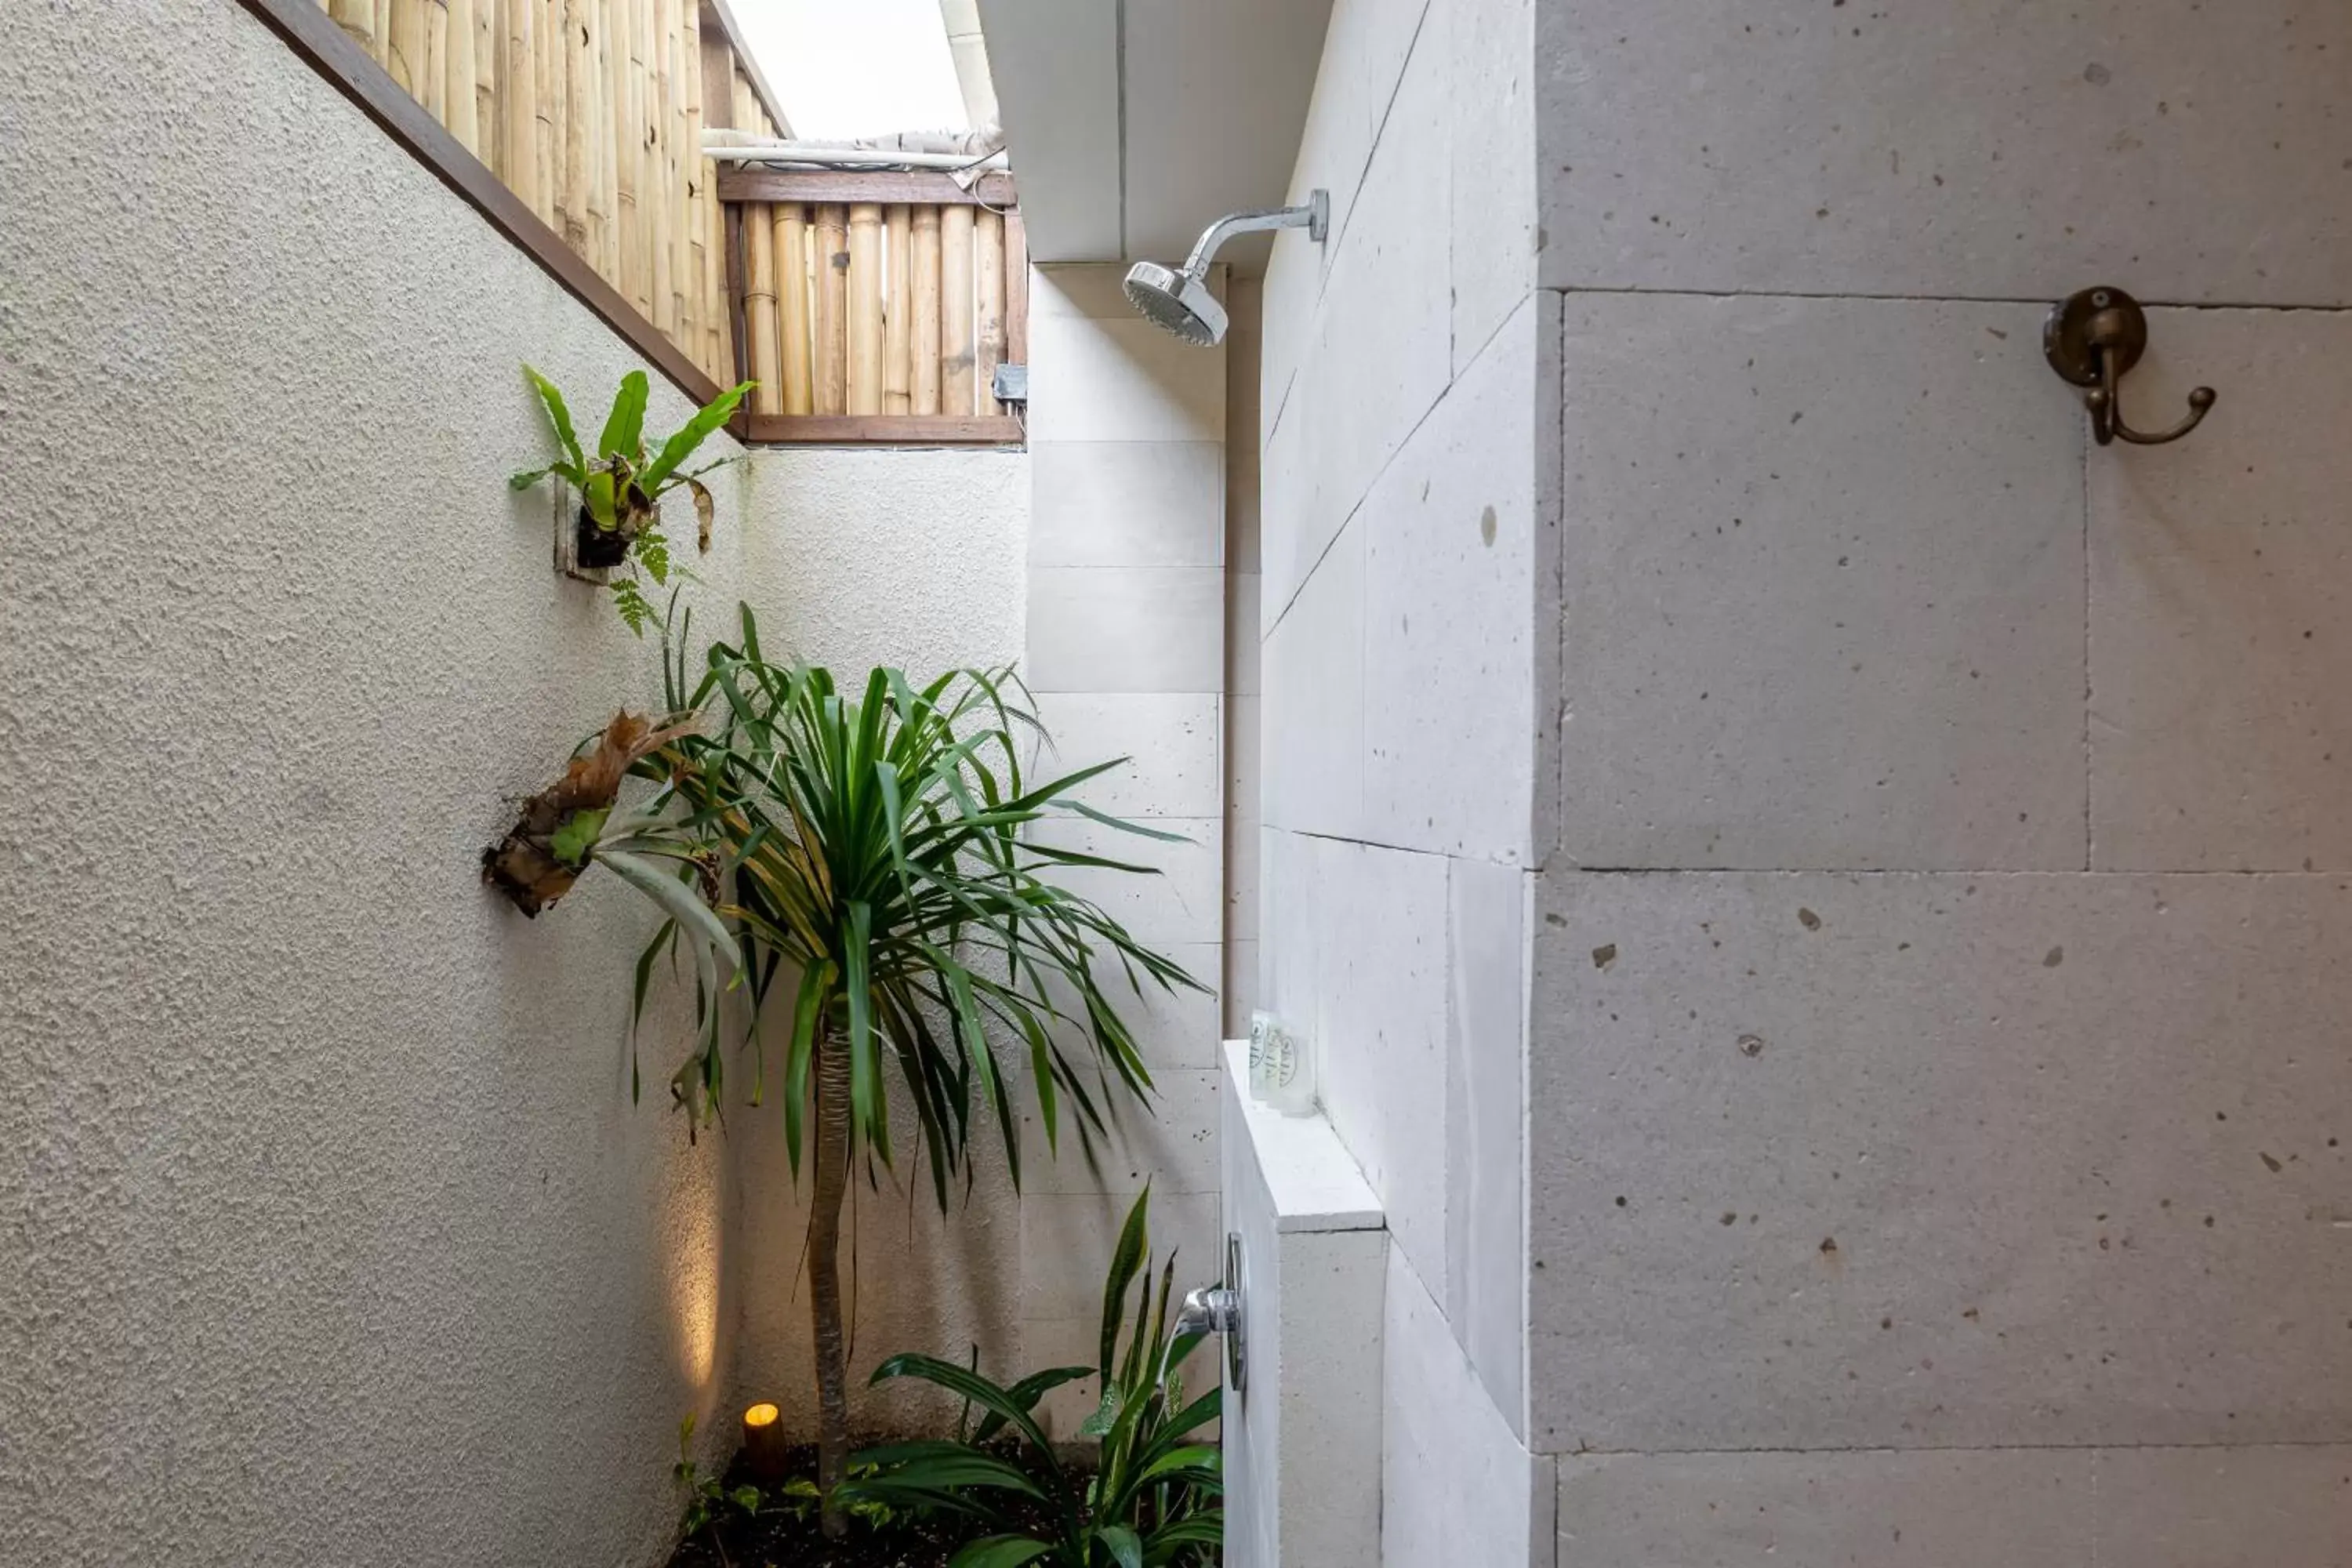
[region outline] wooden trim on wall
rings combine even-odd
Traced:
[[[434,118],[432,114],[400,87],[312,0],[237,0],[243,5],[453,192],[465,200],[698,406],[718,396],[720,389]]]
[[[718,198],[724,203],[859,203],[1011,206],[1016,198],[1011,175],[992,171],[968,192],[947,173],[938,171],[872,172],[841,170],[778,170],[721,163],[718,175]],[[887,158],[887,153],[877,153],[877,160]]]
[[[1015,446],[1026,439],[1024,421],[1017,416],[756,416],[750,418],[744,438],[750,445],[872,445],[903,447],[939,446]]]

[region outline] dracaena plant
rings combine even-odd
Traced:
[[[666,587],[677,568],[660,525],[662,497],[682,487],[689,492],[696,511],[698,552],[709,551],[714,511],[713,498],[700,479],[719,462],[686,473],[684,466],[709,436],[723,426],[755,383],[743,382],[701,407],[649,455],[644,424],[650,387],[645,372],[634,371],[624,376],[591,458],[583,447],[562,394],[544,375],[526,365],[524,370],[547,415],[558,448],[557,459],[542,468],[517,473],[509,481],[512,489],[524,489],[552,475],[571,484],[591,527],[625,552],[623,570],[609,583],[621,617],[638,635],[657,620],[638,575]]]
[[[911,1377],[940,1386],[966,1402],[957,1438],[885,1446],[857,1455],[861,1474],[843,1487],[848,1497],[964,1516],[982,1533],[956,1553],[948,1568],[1193,1568],[1216,1562],[1223,1533],[1220,1449],[1196,1436],[1218,1414],[1221,1394],[1213,1388],[1187,1404],[1180,1368],[1202,1336],[1169,1333],[1175,1258],[1171,1253],[1154,1289],[1150,1256],[1147,1190],[1128,1216],[1105,1284],[1097,1366],[1053,1367],[1003,1386],[966,1367],[919,1354],[899,1354],[877,1367],[874,1381]],[[1079,1433],[1100,1441],[1091,1471],[1066,1463],[1035,1419],[1035,1405],[1053,1388],[1098,1376],[1102,1399]],[[1119,1347],[1129,1291],[1141,1282],[1124,1352]]]
[[[1197,982],[1061,879],[1072,868],[1148,876],[1154,868],[1034,842],[1027,829],[1071,812],[1134,835],[1171,838],[1092,810],[1072,794],[1117,761],[1035,782],[1023,762],[1042,733],[1011,671],[955,670],[917,686],[897,669],[878,668],[845,689],[825,669],[768,660],[749,607],[742,608],[740,642],[711,646],[698,672],[664,628],[669,706],[700,721],[638,765],[677,794],[688,831],[721,843],[734,898],[720,912],[740,939],[753,1024],[772,995],[782,1016],[782,1115],[794,1173],[814,1166],[809,1259],[827,1530],[837,1531],[849,1420],[838,1256],[842,1200],[857,1155],[887,1167],[898,1145],[886,1074],[897,1071],[943,1209],[975,1116],[996,1122],[1017,1184],[1021,1154],[1016,1108],[1024,1075],[997,1058],[992,1040],[1023,1056],[1051,1150],[1066,1107],[1088,1155],[1121,1098],[1148,1098],[1152,1081],[1110,988],[1198,988]],[[716,1034],[707,1031],[672,1089],[695,1121],[717,1113],[723,1069]],[[696,929],[673,915],[640,960],[637,1007],[656,956]],[[762,1057],[751,1101],[765,1091]]]

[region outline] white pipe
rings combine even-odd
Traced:
[[[780,142],[754,144],[706,142],[702,152],[716,161],[745,163],[777,162],[833,166],[955,170],[1003,170],[1010,166],[1005,153],[1000,151],[979,159],[969,153],[909,153],[885,149],[846,147],[795,142]]]

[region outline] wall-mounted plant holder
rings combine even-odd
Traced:
[[[579,500],[577,492],[560,479],[551,480],[554,565],[562,574],[600,586],[610,586],[613,570],[627,561],[628,542],[617,532],[598,530]]]

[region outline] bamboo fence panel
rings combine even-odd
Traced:
[[[1003,232],[1006,299],[1005,318],[1007,363],[1026,366],[1030,362],[1029,326],[1029,278],[1024,221],[1017,207],[1005,212]]]
[[[744,208],[745,282],[744,290],[746,329],[750,343],[750,374],[758,384],[752,395],[754,412],[763,414],[783,413],[782,399],[781,339],[777,321],[777,266],[772,210],[766,204],[752,204]]]
[[[976,412],[974,391],[975,342],[973,247],[975,227],[971,207],[957,205],[945,208],[941,215],[942,279],[940,363],[941,414],[969,416]]]
[[[677,321],[674,251],[676,190],[669,62],[674,51],[677,0],[650,0],[647,32],[651,49],[646,74],[646,151],[651,309],[647,315],[666,336],[676,336]]]
[[[642,216],[638,191],[643,161],[639,143],[641,111],[638,15],[643,0],[610,0],[612,33],[608,61],[614,112],[610,129],[615,167],[614,224],[617,250],[614,282],[641,314],[646,312],[651,300],[638,238]]]
[[[1019,404],[999,404],[992,395],[992,374],[1002,363],[1025,364],[1028,352],[1027,238],[1017,208],[997,208],[975,195],[945,201],[728,200],[721,208],[740,217],[743,266],[719,314],[746,333],[743,371],[764,384],[754,398],[754,439],[870,442],[1017,439]],[[863,174],[795,171],[773,188],[820,198],[827,189],[866,197],[880,194]],[[801,416],[811,422],[799,437],[784,433]],[[762,182],[738,177],[733,182],[749,195]]]
[[[698,278],[692,248],[692,192],[700,171],[698,92],[693,84],[698,76],[698,58],[688,17],[699,10],[694,0],[667,0],[668,23],[666,56],[665,123],[667,133],[663,188],[666,205],[665,237],[670,258],[670,287],[665,330],[671,340],[683,344],[692,340],[699,318],[696,304]]]
[[[974,216],[974,258],[976,302],[974,337],[975,355],[974,380],[980,412],[992,414],[1003,411],[993,397],[994,372],[1005,358],[1005,278],[1003,216],[997,211],[983,207]]]
[[[383,62],[396,86],[422,103],[425,100],[419,76],[425,51],[425,10],[433,0],[390,0],[385,24],[385,55]]]
[[[804,416],[813,412],[812,357],[813,306],[807,212],[804,203],[775,204],[774,237],[779,266],[782,385],[780,391],[782,410],[785,415]]]
[[[815,289],[813,412],[819,415],[838,415],[847,413],[847,209],[841,204],[824,204],[817,206],[815,227]]]
[[[539,12],[534,21],[532,61],[534,110],[533,145],[534,213],[561,232],[562,222],[559,211],[565,143],[569,134],[568,100],[564,90],[566,27],[563,0],[539,0]]]
[[[500,63],[500,89],[503,100],[499,120],[503,151],[504,181],[511,191],[536,212],[541,205],[536,160],[537,81],[535,58],[538,5],[535,0],[504,0],[504,47]]]
[[[476,72],[471,90],[474,96],[475,139],[468,148],[503,179],[505,174],[498,116],[499,60],[503,45],[501,0],[473,0],[475,29],[473,54]]]
[[[703,0],[317,0],[318,7],[362,50],[691,362],[723,385],[733,379],[738,300],[730,296],[727,209],[719,197],[719,166],[701,151],[705,127],[726,125],[772,135],[777,128],[724,26],[704,26]],[[810,395],[806,305],[812,291],[804,267],[788,274],[803,302],[802,413]]]
[[[385,62],[385,39],[378,0],[328,0],[329,15],[379,66]]]
[[[449,0],[427,0],[425,6],[425,54],[417,68],[418,101],[439,121],[447,126],[448,57],[452,26]]]
[[[724,208],[717,195],[717,169],[715,161],[704,157],[701,195],[703,261],[703,292],[707,306],[704,331],[705,368],[714,381],[723,385],[734,382],[733,349],[734,334],[732,304],[726,283],[726,230]]]
[[[884,323],[882,413],[902,416],[911,413],[911,287],[912,208],[902,205],[887,208],[886,223],[887,312]]]
[[[565,131],[559,188],[553,201],[559,231],[573,252],[593,262],[601,232],[601,214],[594,201],[597,90],[594,0],[563,0],[562,85]]]
[[[927,205],[912,209],[912,341],[910,348],[911,413],[917,416],[937,416],[940,411],[940,353],[942,273],[940,207]]]
[[[884,290],[883,218],[879,205],[858,203],[849,207],[846,342],[846,413],[869,416],[882,413],[882,370]]]
[[[674,140],[677,206],[675,268],[678,293],[678,323],[673,339],[705,369],[703,325],[706,318],[704,235],[701,205],[706,191],[705,163],[700,148],[703,129],[698,0],[681,0],[673,70],[680,127]]]
[[[477,89],[478,72],[475,53],[478,34],[477,16],[478,0],[448,0],[443,116],[444,125],[468,152],[479,156],[482,150],[478,133]]]
[[[733,89],[734,56],[722,32],[704,31],[698,34],[699,50],[698,93],[706,126],[735,129]],[[699,5],[694,7],[698,22]]]

